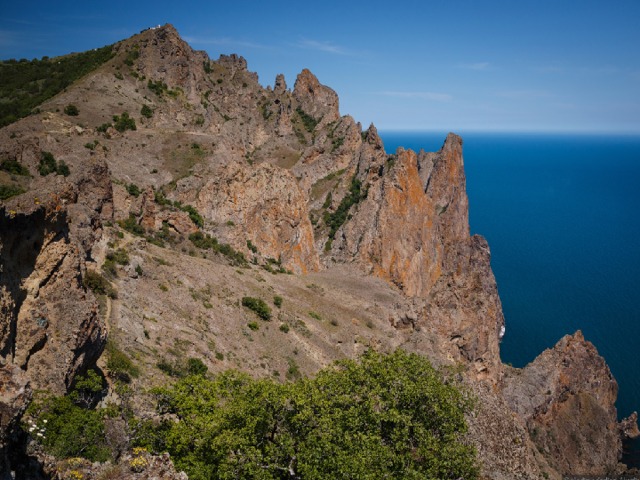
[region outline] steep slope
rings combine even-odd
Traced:
[[[500,360],[499,345],[504,319],[485,239],[470,235],[461,138],[450,133],[439,152],[386,151],[374,125],[365,130],[349,116],[340,116],[337,94],[304,69],[291,92],[280,74],[272,87],[263,88],[242,57],[222,55],[216,62],[189,47],[171,25],[145,31],[115,45],[113,58],[40,107],[41,112],[0,130],[0,157],[15,160],[34,176],[16,179],[2,171],[0,181],[21,182],[25,192],[8,199],[0,208],[2,276],[0,282],[0,350],[5,368],[16,365],[26,372],[15,382],[61,393],[70,388],[76,375],[93,366],[103,348],[107,329],[110,341],[134,359],[142,374],[129,385],[139,396],[135,409],[149,413],[144,387],[164,382],[190,358],[199,358],[214,372],[235,366],[254,375],[287,378],[313,373],[335,359],[356,356],[369,347],[386,351],[401,347],[427,355],[435,365],[457,368],[481,404],[470,419],[470,440],[477,446],[486,478],[537,478],[571,473],[594,474],[616,471],[620,448],[615,407],[615,381],[594,348],[578,334],[568,342],[577,355],[573,369],[587,369],[589,376],[572,375],[561,367],[572,356],[560,345],[523,370],[505,369]],[[118,293],[111,297],[85,289],[89,271],[103,272]],[[44,151],[67,164],[71,175],[38,175]],[[246,296],[264,299],[272,310],[271,322],[263,322],[241,304]],[[569,425],[567,419],[579,413],[585,422]],[[69,104],[77,106],[78,116],[63,114]],[[549,404],[541,391],[554,391]],[[590,439],[598,433],[603,440],[595,445]],[[563,395],[568,374],[570,396]],[[108,374],[104,357],[97,364]]]

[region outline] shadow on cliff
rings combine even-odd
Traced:
[[[45,209],[39,209],[30,215],[20,214],[8,215],[2,207],[0,214],[0,295],[4,297],[1,305],[2,321],[0,325],[0,356],[13,359],[15,352],[18,314],[27,295],[27,291],[24,287],[23,283],[34,271],[37,259],[45,242],[45,231],[56,231],[54,241],[69,235],[65,215],[58,215],[53,221],[46,219]],[[38,319],[37,322],[46,322],[46,319]]]

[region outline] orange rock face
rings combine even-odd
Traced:
[[[225,232],[225,240],[237,249],[251,254],[247,247],[248,240],[257,248],[259,255],[280,261],[283,267],[299,274],[319,270],[319,259],[313,243],[313,232],[308,213],[305,198],[292,174],[286,170],[265,163],[253,168],[240,164],[231,164],[224,167],[203,186],[198,195],[196,207],[207,219],[220,225],[229,225]]]

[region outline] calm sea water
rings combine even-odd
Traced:
[[[580,329],[606,359],[619,385],[618,412],[620,418],[640,409],[640,202],[640,137],[616,136],[463,133],[465,167],[470,208],[471,231],[486,236],[492,251],[492,265],[497,281],[506,320],[506,333],[501,346],[502,361],[521,367],[533,360],[544,349],[552,346],[564,335]],[[394,152],[398,146],[419,150],[436,151],[442,146],[446,133],[414,133],[382,132],[386,152]],[[640,441],[628,444],[627,462],[640,467]]]

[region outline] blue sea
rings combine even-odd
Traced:
[[[564,335],[580,329],[606,360],[619,384],[617,407],[620,419],[640,409],[640,219],[640,136],[511,134],[457,132],[464,138],[463,151],[469,201],[471,231],[487,237],[492,253],[492,265],[497,281],[506,321],[506,333],[501,346],[502,360],[517,367],[525,366],[545,349],[551,347]],[[416,150],[438,151],[447,133],[417,133],[381,132],[386,151],[392,153],[399,146]],[[640,467],[640,440],[627,443],[625,459],[628,464]]]

